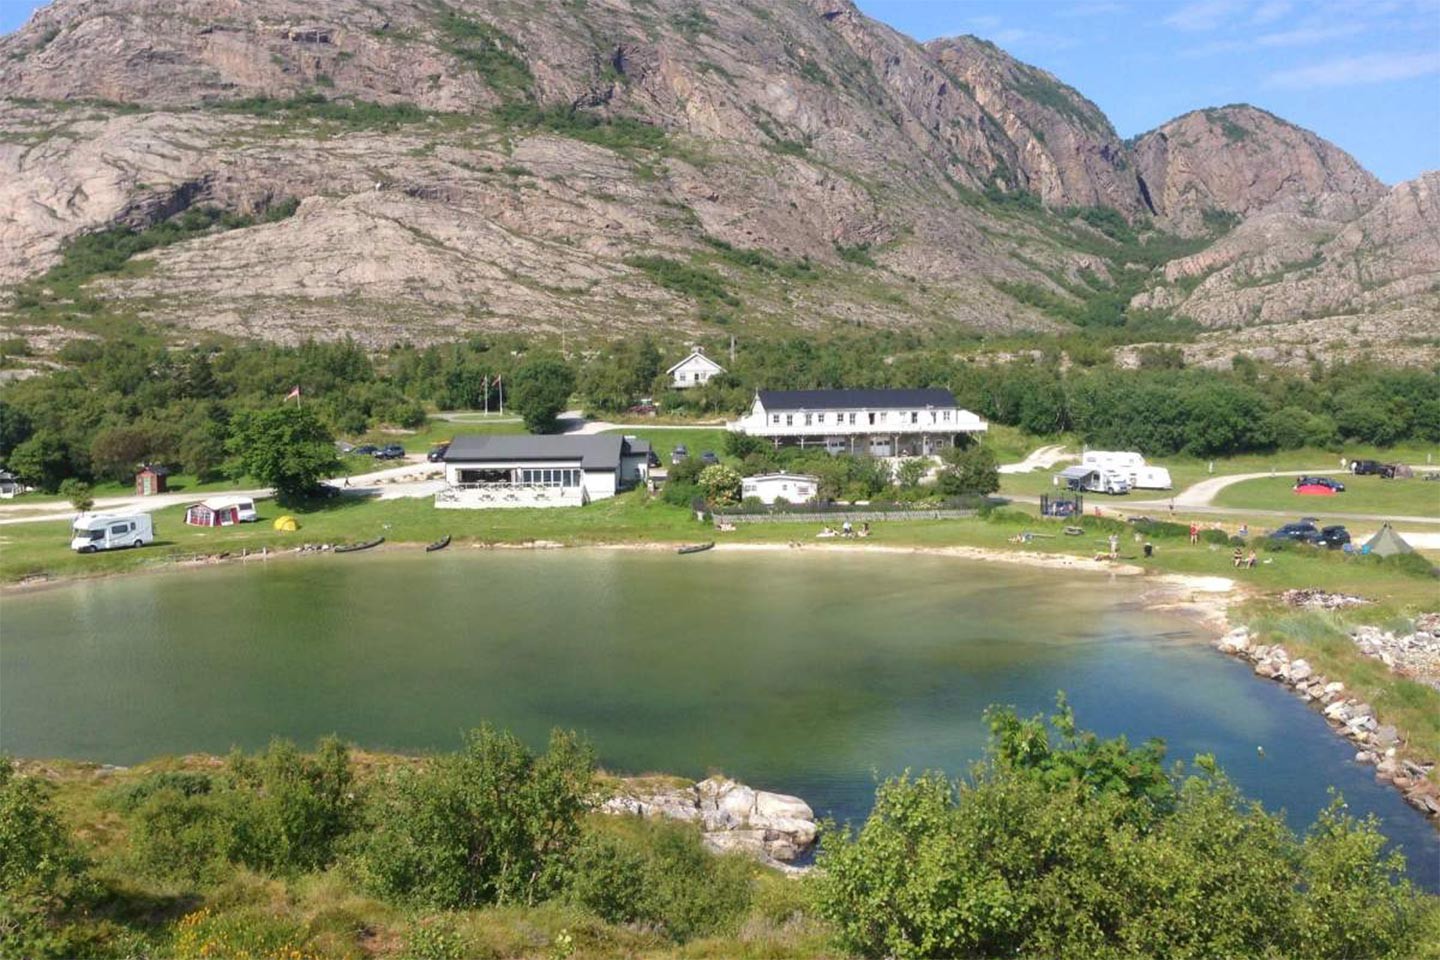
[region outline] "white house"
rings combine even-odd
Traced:
[[[749,476],[742,480],[742,497],[746,499],[754,497],[769,505],[775,503],[777,499],[782,499],[790,503],[804,503],[814,500],[817,495],[819,481],[817,477],[806,475],[783,473]]]
[[[641,439],[616,435],[567,436],[493,435],[456,436],[443,456],[446,487],[436,494],[435,505],[441,508],[484,508],[574,506],[609,497],[648,478],[650,445]]]
[[[685,389],[702,385],[715,376],[725,372],[724,368],[714,361],[704,355],[702,347],[695,347],[689,355],[668,369],[667,374],[672,378],[672,384],[675,389]]]
[[[758,390],[748,415],[726,425],[730,431],[769,439],[776,445],[820,446],[832,453],[854,453],[885,457],[929,456],[953,445],[962,434],[984,433],[989,425],[977,415],[958,407],[950,390],[927,388],[923,389],[848,389],[781,391]]]

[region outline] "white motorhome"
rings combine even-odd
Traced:
[[[80,554],[129,547],[139,547],[154,540],[152,518],[146,512],[126,515],[81,515],[73,522],[71,548]]]
[[[1131,488],[1131,483],[1127,477],[1118,472],[1093,466],[1082,466],[1067,467],[1054,477],[1057,487],[1063,483],[1067,489],[1078,491],[1118,495],[1127,494]]]
[[[1118,474],[1126,478],[1133,489],[1171,489],[1173,485],[1168,470],[1163,467],[1147,465],[1142,455],[1136,452],[1091,450],[1083,453],[1081,465]]]

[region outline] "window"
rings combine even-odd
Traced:
[[[918,424],[918,412],[912,411],[910,415],[910,424]]]
[[[812,416],[809,412],[804,415],[804,423],[807,427],[812,424]]]
[[[875,413],[871,412],[868,415],[868,419],[869,425],[873,426],[876,422],[876,417]]]
[[[851,412],[848,417],[848,421],[850,425],[856,425],[856,416],[857,416],[855,412]]]
[[[793,414],[785,414],[785,426],[793,426]]]
[[[825,413],[821,413],[817,415],[817,422],[823,425],[825,422]]]
[[[951,411],[943,411],[943,418],[944,422],[950,422],[952,417]]]
[[[113,535],[119,535],[127,533],[129,531],[129,527],[124,524],[120,524],[111,527],[110,533]]]
[[[771,419],[772,425],[778,425],[780,422],[780,414],[773,414]]]
[[[930,413],[930,422],[933,423],[937,422],[937,412],[932,410]]]

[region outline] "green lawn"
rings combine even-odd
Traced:
[[[1285,510],[1309,513],[1385,513],[1408,516],[1427,516],[1440,520],[1440,482],[1427,482],[1420,479],[1384,480],[1375,476],[1352,476],[1333,471],[1329,475],[1345,484],[1346,491],[1333,497],[1302,496],[1293,491],[1294,478],[1286,477],[1265,478],[1239,482],[1221,491],[1214,500],[1216,505],[1240,508]]]
[[[669,467],[672,449],[681,443],[687,447],[690,456],[698,457],[705,451],[713,452],[722,459],[726,459],[724,442],[726,431],[722,428],[708,428],[700,427],[680,429],[657,429],[648,431],[641,427],[606,432],[634,435],[651,443],[652,447],[659,456],[664,467]]]

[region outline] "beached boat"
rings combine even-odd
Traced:
[[[688,545],[677,548],[676,553],[681,555],[697,553],[709,550],[715,546],[714,541],[708,543]]]
[[[385,541],[385,537],[380,537],[372,540],[354,544],[349,544],[337,546],[333,548],[333,553],[343,553],[356,552],[369,549],[379,545]]]
[[[451,542],[451,535],[447,535],[425,547],[426,552],[433,552],[445,549]]]

